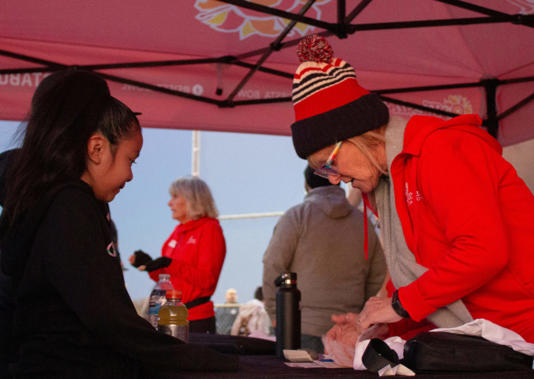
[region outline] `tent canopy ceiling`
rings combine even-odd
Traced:
[[[363,86],[380,94],[389,106],[391,113],[403,116],[436,112],[445,117],[465,113],[478,113],[485,120],[489,131],[497,135],[503,145],[534,138],[534,129],[530,125],[534,116],[534,5],[531,0],[397,0],[252,0],[191,0],[185,1],[161,0],[156,2],[107,0],[56,0],[52,2],[37,2],[30,0],[2,0],[0,9],[0,119],[19,120],[24,117],[32,94],[43,75],[66,66],[81,66],[98,72],[108,78],[113,94],[141,113],[140,119],[144,126],[289,135],[294,113],[290,102],[292,76],[299,62],[295,53],[295,43],[306,34],[319,33],[327,35],[336,56],[344,59],[353,65]]]

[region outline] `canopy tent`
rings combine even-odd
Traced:
[[[51,2],[38,2],[30,0],[1,0],[0,9],[0,120],[23,120],[35,87],[45,74],[68,66],[77,66],[96,71],[108,79],[113,94],[139,112],[142,125],[152,127],[242,132],[289,135],[293,114],[290,98],[292,76],[298,64],[294,46],[302,36],[313,33],[327,34],[336,56],[344,59],[353,65],[363,86],[381,95],[394,115],[437,113],[445,117],[466,113],[480,113],[490,133],[497,135],[503,146],[534,138],[534,90],[534,3],[530,0],[251,0],[160,0],[156,2],[108,0],[55,0]]]

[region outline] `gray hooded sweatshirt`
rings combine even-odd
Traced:
[[[365,259],[363,214],[347,201],[344,190],[336,185],[314,188],[308,193],[303,202],[287,210],[275,226],[272,238],[263,257],[263,290],[265,305],[271,319],[275,320],[276,310],[275,306],[276,288],[273,282],[280,273],[289,271],[297,273],[297,286],[301,292],[302,334],[320,336],[332,327],[331,315],[335,313],[359,312],[368,298],[375,295],[383,283],[386,267],[382,249],[373,228],[369,228],[369,243],[368,260]]]

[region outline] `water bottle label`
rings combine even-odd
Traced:
[[[149,300],[149,307],[148,312],[149,320],[152,325],[155,329],[158,329],[158,322],[159,318],[158,314],[160,309],[162,305],[166,303],[166,290],[162,289],[154,289],[151,293]]]
[[[148,311],[149,315],[158,315],[159,311],[161,307],[161,305],[157,303],[155,304],[150,306]]]
[[[166,303],[166,290],[156,289],[152,291],[149,301],[149,314],[155,314],[157,315],[161,306]]]

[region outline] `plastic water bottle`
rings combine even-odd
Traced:
[[[174,289],[166,292],[167,302],[160,308],[159,313],[158,330],[163,333],[170,335],[187,343],[189,336],[189,330],[188,311],[185,305],[181,302],[182,292],[179,290]]]
[[[279,358],[284,358],[283,353],[283,349],[299,349],[301,336],[301,317],[300,306],[301,294],[297,287],[297,273],[287,272],[289,273],[282,273],[275,281],[275,285],[280,287],[276,295],[276,353]]]
[[[152,326],[156,329],[158,328],[158,315],[160,308],[166,301],[166,293],[174,288],[173,287],[170,281],[170,274],[159,274],[159,280],[156,284],[151,292],[149,300],[148,318]]]

